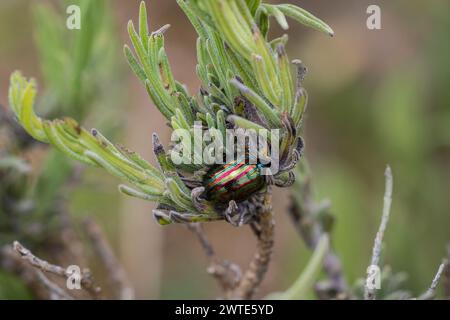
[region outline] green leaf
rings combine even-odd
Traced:
[[[255,19],[256,23],[264,38],[267,39],[268,33],[270,26],[269,16],[266,9],[262,6],[258,9]]]
[[[183,209],[188,211],[195,212],[196,210],[194,207],[189,194],[186,194],[183,190],[175,180],[171,178],[167,178],[169,179],[166,179],[166,185],[168,190],[170,194],[170,199]]]
[[[207,38],[207,34],[204,27],[200,21],[199,20],[194,11],[192,6],[191,1],[188,2],[184,0],[176,0],[178,4],[184,12],[188,18],[191,23],[194,27],[198,34],[201,38],[205,39]]]
[[[160,196],[156,196],[146,193],[141,192],[130,187],[122,184],[118,186],[119,193],[120,192],[126,195],[142,199],[147,201],[158,202],[161,198]]]
[[[265,130],[267,129],[262,126],[249,120],[236,115],[229,115],[227,119],[228,121],[233,123],[238,127],[245,129],[253,129],[257,131],[260,130]]]
[[[281,90],[278,90],[274,87],[278,87],[274,83],[269,77],[266,66],[267,66],[263,59],[260,55],[253,54],[251,60],[253,69],[259,86],[265,97],[275,106],[279,106],[280,98],[279,94]]]
[[[250,11],[253,16],[255,15],[261,3],[261,0],[246,0],[246,2]]]
[[[277,60],[279,71],[279,76],[282,89],[283,87],[282,94],[281,105],[281,109],[283,112],[287,112],[291,109],[294,102],[294,85],[291,72],[291,66],[285,50],[284,45],[280,44],[277,47]]]
[[[263,100],[265,99],[262,98],[253,91],[241,83],[236,79],[231,80],[231,82],[247,99],[254,104],[256,108],[260,111],[266,120],[272,128],[282,128],[282,123],[276,111]]]
[[[139,9],[139,35],[143,44],[145,49],[147,50],[148,34],[149,34],[148,27],[147,14],[146,5],[144,1],[141,1]]]
[[[249,57],[253,51],[251,37],[251,30],[242,25],[232,10],[227,1],[221,0],[207,0],[202,2],[208,10],[212,17],[221,36],[238,52],[247,57]]]
[[[274,6],[278,9],[285,15],[299,22],[304,25],[312,28],[322,32],[331,36],[334,36],[334,31],[324,22],[307,11],[297,6],[291,4],[269,5],[265,4],[264,6],[267,7]]]
[[[285,16],[281,10],[275,5],[273,5],[263,4],[263,6],[267,11],[268,15],[273,16],[277,21],[280,26],[285,30],[287,30],[289,27]]]
[[[146,74],[142,67],[140,66],[132,52],[130,48],[126,45],[124,45],[124,54],[129,65],[133,72],[134,72],[141,82],[145,83],[145,81],[147,78]]]
[[[28,81],[22,76],[20,72],[16,71],[10,76],[9,99],[9,103],[12,109],[19,121],[27,132],[36,139],[43,142],[47,142],[48,140],[42,127],[42,122],[40,118],[36,116],[33,109],[36,92],[36,85],[33,79]]]

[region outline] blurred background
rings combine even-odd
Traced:
[[[309,102],[305,123],[306,156],[310,162],[315,190],[319,198],[330,198],[336,223],[332,239],[350,284],[364,276],[370,259],[373,240],[380,221],[384,188],[384,167],[390,163],[394,174],[394,190],[391,220],[386,233],[383,261],[395,270],[407,273],[406,287],[416,295],[428,287],[450,240],[450,81],[449,2],[444,0],[422,2],[405,0],[389,1],[342,0],[336,1],[288,0],[306,9],[330,24],[336,34],[333,38],[290,22],[288,50],[291,59],[299,58],[308,66],[309,72],[304,84],[309,93]],[[151,148],[151,134],[156,131],[166,144],[169,140],[169,130],[162,115],[157,111],[122,56],[123,43],[129,43],[125,25],[129,19],[137,20],[139,1],[95,1],[98,13],[82,21],[83,32],[65,29],[65,8],[76,1],[1,0],[0,5],[0,100],[2,114],[6,112],[9,76],[16,69],[38,80],[39,90],[37,112],[52,117],[67,115],[82,121],[85,127],[95,127],[154,163]],[[129,198],[118,193],[117,181],[101,170],[82,167],[37,143],[24,151],[11,143],[16,138],[9,136],[0,141],[0,149],[31,164],[26,177],[19,182],[17,176],[3,173],[0,190],[3,209],[0,213],[0,245],[19,239],[26,245],[39,247],[44,257],[52,257],[44,245],[38,246],[39,220],[47,222],[49,211],[56,200],[76,225],[86,217],[94,217],[103,228],[130,277],[138,298],[213,298],[220,294],[216,284],[206,271],[208,261],[196,240],[185,227],[177,225],[162,227],[154,222],[151,213],[154,204]],[[303,269],[311,254],[294,230],[286,213],[289,203],[289,189],[277,189],[275,193],[276,245],[270,268],[257,297],[287,288]],[[151,31],[168,23],[172,25],[166,34],[166,47],[176,79],[187,84],[192,94],[200,87],[195,74],[195,33],[174,0],[147,0]],[[220,256],[246,266],[253,253],[256,241],[248,228],[235,228],[223,222],[205,224],[205,229]],[[0,269],[0,299],[32,297],[27,290],[14,275]],[[381,30],[367,30],[367,8],[372,3],[381,7]],[[102,274],[96,274],[96,256],[92,253],[86,263],[101,282]],[[15,210],[26,218],[26,228],[13,216]],[[281,34],[281,30],[273,23],[273,36]],[[12,211],[4,209],[19,198]]]

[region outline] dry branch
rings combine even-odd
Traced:
[[[223,260],[217,257],[215,252],[204,231],[200,223],[192,223],[187,225],[188,229],[194,233],[199,241],[203,249],[209,260],[208,273],[212,275],[218,282],[223,292],[224,298],[231,298],[232,289],[233,290],[239,282],[241,277],[241,270],[237,265],[226,260]]]
[[[443,261],[445,262],[441,263],[436,274],[435,275],[429,288],[425,293],[421,295],[418,299],[423,300],[431,300],[435,298],[436,294],[436,289],[438,285],[445,268],[448,264],[448,261]]]
[[[48,291],[50,296],[49,298],[52,300],[72,300],[75,299],[71,296],[65,291],[55,283],[49,279],[48,278],[41,270],[33,269],[36,274],[36,275],[39,280]]]
[[[234,263],[218,258],[200,223],[191,223],[187,225],[188,229],[195,234],[210,262],[208,271],[219,283],[224,293],[224,298],[245,299],[250,299],[257,290],[267,271],[271,256],[274,242],[274,225],[271,202],[271,192],[269,189],[264,197],[261,208],[258,208],[257,217],[250,225],[257,238],[257,250],[252,259],[247,270],[242,274],[241,269]]]
[[[53,274],[63,279],[67,280],[71,275],[67,270],[60,266],[52,264],[44,260],[37,257],[29,250],[22,245],[16,240],[13,245],[14,250],[20,255],[22,259],[32,266],[45,273]],[[97,298],[101,290],[100,287],[96,286],[94,282],[91,274],[89,269],[82,270],[80,282],[81,286],[95,298]]]
[[[393,181],[392,172],[390,166],[387,166],[385,172],[385,189],[383,209],[382,217],[380,225],[374,243],[373,249],[372,251],[371,266],[378,266],[380,258],[383,240],[384,235],[389,219],[390,215],[390,211],[392,199]],[[375,300],[376,298],[375,290],[368,287],[366,282],[364,296],[365,300]]]
[[[11,245],[4,245],[0,250],[0,267],[4,270],[18,277],[22,280],[24,284],[37,299],[47,299],[51,298],[50,292],[47,289],[38,276],[35,268],[21,258],[13,249]]]
[[[257,226],[258,226],[257,250],[248,268],[243,275],[241,280],[233,292],[233,297],[241,299],[250,299],[257,290],[267,271],[273,249],[274,239],[274,225],[271,201],[271,193],[269,189],[264,199],[263,208],[262,212],[258,216]]]

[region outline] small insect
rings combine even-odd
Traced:
[[[161,203],[153,212],[156,220],[163,225],[173,223],[190,223],[220,220],[225,220],[234,226],[239,226],[252,222],[261,210],[265,210],[264,194],[269,186],[273,185],[281,187],[291,186],[295,179],[295,175],[292,171],[300,157],[303,147],[303,141],[299,136],[296,142],[292,144],[280,158],[278,173],[264,175],[263,169],[270,166],[271,162],[264,164],[258,162],[254,164],[249,163],[249,155],[246,151],[245,157],[224,164],[220,164],[209,167],[206,171],[198,171],[197,175],[182,177],[182,180],[191,191],[191,201],[196,210],[178,211],[169,204]],[[259,150],[257,160],[260,155],[267,156],[268,150]],[[290,132],[295,132],[288,120],[286,126],[291,128]],[[157,147],[163,150],[161,145],[154,142],[154,149]]]
[[[233,200],[237,202],[243,201],[247,199],[256,192],[262,190],[266,184],[265,176],[261,175],[261,169],[263,165],[259,163],[253,164],[249,164],[245,161],[234,160],[225,164],[213,166],[205,176],[204,181],[205,190],[207,199],[213,201],[220,203],[228,203],[228,201]]]

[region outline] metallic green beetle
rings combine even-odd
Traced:
[[[255,164],[248,164],[244,161],[235,160],[225,164],[212,167],[206,175],[205,178],[204,183],[206,194],[206,198],[213,201],[221,203],[226,203],[231,200],[238,202],[245,200],[255,193],[264,188],[266,184],[266,179],[261,173],[261,169],[263,165],[259,163]]]

